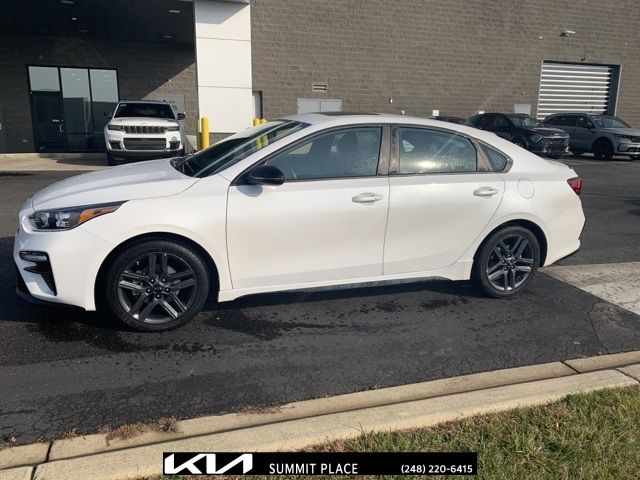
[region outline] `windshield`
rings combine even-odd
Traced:
[[[631,128],[628,124],[622,120],[616,117],[607,115],[600,115],[596,116],[593,116],[592,119],[594,123],[597,128]]]
[[[169,104],[141,103],[120,103],[114,115],[115,118],[138,117],[148,117],[175,120],[172,108]]]
[[[183,162],[174,164],[178,170],[187,175],[195,177],[204,177],[218,173],[240,161],[259,150],[266,147],[283,138],[308,126],[308,124],[292,121],[273,121],[255,127],[249,128],[188,157]]]
[[[531,127],[540,127],[544,126],[542,122],[532,117],[524,115],[506,115],[512,122],[515,126],[528,128]]]

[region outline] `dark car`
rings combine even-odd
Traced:
[[[628,155],[635,160],[640,159],[640,129],[634,128],[619,118],[611,115],[601,114],[595,115],[580,113],[560,113],[549,116],[544,120],[544,124],[562,129],[570,135],[569,148],[574,154],[579,156],[586,152],[592,152],[596,159],[609,160],[615,155]]]
[[[561,129],[549,127],[533,117],[525,114],[512,113],[508,114],[496,113],[486,113],[472,116],[468,120],[474,127],[492,132],[534,153],[551,158],[559,158],[568,151],[569,135]]]
[[[443,115],[440,115],[436,116],[430,117],[431,119],[443,121],[456,124],[465,125],[470,125],[467,119],[463,117],[453,116]]]

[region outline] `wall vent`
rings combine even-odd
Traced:
[[[313,93],[327,93],[328,89],[328,85],[327,82],[313,82],[312,89]]]

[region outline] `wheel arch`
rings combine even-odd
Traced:
[[[489,232],[485,236],[478,246],[473,257],[475,263],[480,251],[488,238],[497,231],[510,226],[519,226],[530,230],[536,237],[540,246],[540,259],[539,266],[543,266],[545,263],[548,251],[548,243],[547,236],[539,225],[532,221],[523,219],[514,219],[503,223],[497,226]]]
[[[108,267],[112,260],[121,252],[132,245],[143,241],[156,240],[168,240],[185,245],[198,253],[206,264],[210,280],[212,281],[211,290],[217,299],[220,283],[220,276],[218,268],[215,262],[207,250],[198,243],[191,239],[179,234],[166,232],[149,232],[132,237],[122,242],[112,249],[102,262],[98,270],[94,284],[94,298],[97,304],[102,299],[101,286]]]
[[[605,136],[599,136],[598,138],[594,139],[594,140],[591,145],[591,151],[593,151],[594,146],[599,142],[606,142],[610,144],[612,148],[616,148],[613,142],[609,137]]]

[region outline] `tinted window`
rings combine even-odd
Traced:
[[[509,127],[509,123],[507,119],[507,118],[501,115],[496,115],[494,118],[493,126],[497,129],[504,130]]]
[[[508,163],[508,157],[500,152],[489,146],[481,142],[481,147],[485,155],[489,161],[494,171],[501,171],[505,168]]]
[[[364,127],[337,130],[315,136],[311,139],[271,158],[266,163],[276,166],[283,171],[286,180],[296,180],[369,176],[376,176],[381,143],[382,127]]]
[[[530,116],[526,115],[508,115],[508,117],[515,126],[529,128],[543,126],[542,122]]]
[[[435,130],[421,129],[410,129],[400,129],[399,174],[445,173],[470,172],[476,171],[477,159],[475,148],[470,140],[460,135]]]
[[[175,118],[172,108],[169,104],[121,103],[118,107],[114,117],[118,118],[121,117],[148,117],[168,119],[174,120]]]
[[[187,175],[198,177],[203,177],[215,174],[233,165],[259,150],[309,125],[299,122],[274,121],[254,127],[246,129],[188,157],[183,161],[174,162],[175,167]]]
[[[577,117],[575,125],[576,127],[585,128],[592,126],[592,123],[587,116],[580,116],[578,117]]]
[[[597,115],[599,116],[592,117],[594,122],[598,128],[628,128],[630,127],[627,123],[620,119],[616,117],[608,115]]]

